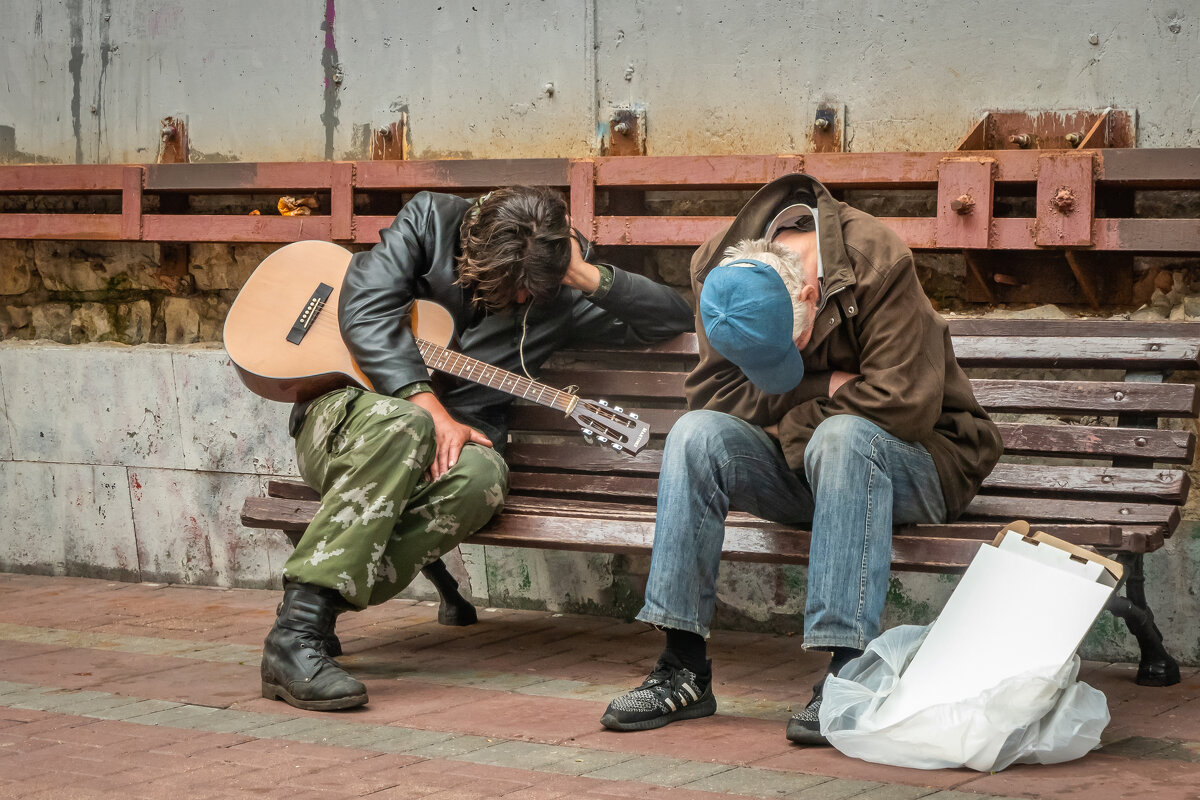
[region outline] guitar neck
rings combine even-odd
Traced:
[[[571,412],[578,400],[577,396],[527,378],[453,351],[424,339],[416,338],[416,342],[427,367],[473,382],[478,383],[528,401],[556,409],[567,415]]]

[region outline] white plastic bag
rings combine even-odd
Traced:
[[[826,679],[820,711],[821,730],[833,746],[846,755],[877,763],[924,769],[967,767],[981,771],[998,771],[1014,763],[1056,763],[1079,758],[1099,746],[1100,736],[1110,719],[1104,694],[1076,679],[1080,663],[1077,655],[1057,670],[1028,673],[1006,680],[968,700],[929,707],[886,725],[879,724],[879,709],[896,685],[898,679],[922,641],[929,627],[901,626],[885,632],[869,645],[865,653],[842,669],[839,676]]]

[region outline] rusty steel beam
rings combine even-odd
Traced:
[[[283,217],[224,215],[144,215],[143,220],[143,239],[147,241],[172,242],[245,242],[278,243],[308,240],[331,240],[331,218],[327,216],[307,216]]]
[[[11,193],[115,192],[121,191],[124,185],[124,165],[20,165],[16,166],[0,166],[0,192]]]
[[[134,241],[142,239],[142,186],[144,175],[142,168],[137,166],[123,167],[123,178],[121,224],[121,239]]]
[[[0,239],[44,239],[109,241],[122,239],[122,216],[115,214],[47,214],[25,213],[1,213],[0,218]]]
[[[331,180],[331,238],[335,240],[351,240],[353,236],[354,219],[353,208],[353,188],[355,169],[354,162],[338,162],[333,165]]]
[[[518,184],[531,185],[568,186],[569,160],[564,158],[544,159],[484,159],[462,160],[356,162],[356,186],[360,189],[392,189],[407,190],[430,189],[485,189]]]
[[[227,193],[255,191],[275,191],[292,193],[331,188],[335,162],[259,162],[235,163],[205,164],[162,164],[146,166],[145,192]]]
[[[800,156],[763,155],[759,156],[671,156],[649,157],[604,157],[595,160],[596,185],[644,188],[694,188],[762,185],[786,174],[803,171],[804,158]]]
[[[591,160],[580,160],[570,162],[569,173],[569,202],[572,225],[590,239],[594,239],[596,234],[594,225],[595,209],[595,163]]]

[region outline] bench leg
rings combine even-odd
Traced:
[[[450,626],[467,626],[477,623],[477,613],[473,605],[459,594],[457,581],[452,577],[443,561],[438,559],[423,567],[421,573],[434,584],[441,598],[438,614],[439,623]]]
[[[1180,673],[1177,663],[1166,650],[1161,633],[1154,621],[1154,616],[1146,601],[1144,587],[1143,554],[1121,554],[1118,558],[1126,567],[1125,597],[1115,596],[1109,601],[1108,608],[1114,615],[1120,617],[1137,640],[1141,651],[1141,658],[1136,680],[1136,684],[1150,686],[1170,686],[1180,682]]]

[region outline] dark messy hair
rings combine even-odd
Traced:
[[[569,265],[571,229],[568,223],[566,202],[560,193],[549,188],[520,186],[493,190],[481,197],[468,211],[460,227],[461,252],[457,261],[457,283],[473,292],[475,302],[491,310],[503,310],[515,304],[518,290],[525,288],[534,302],[552,298],[557,292]]]

